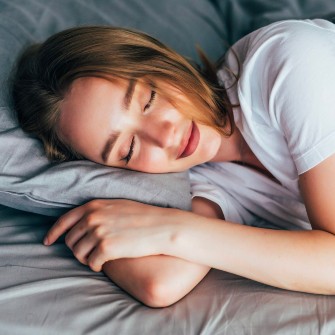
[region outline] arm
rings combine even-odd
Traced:
[[[131,295],[145,304],[151,307],[164,307],[172,304],[181,299],[193,289],[204,277],[210,269],[210,267],[181,259],[177,257],[162,255],[153,255],[149,256],[136,258],[122,258],[111,261],[107,261],[103,266],[103,270],[109,278]],[[76,228],[80,227],[78,232],[81,237],[85,236],[79,225],[83,220],[80,219],[82,214],[95,234],[104,236],[105,232],[101,231],[108,222],[115,210],[109,213],[105,210],[110,203],[114,203],[114,199],[110,201],[106,200],[101,201],[97,200],[87,204],[71,211],[58,220],[54,227],[55,227],[61,222],[65,222],[67,218],[74,219],[77,223]],[[205,199],[195,198],[192,202],[192,211],[200,215],[211,217],[224,218],[221,209],[215,204]],[[87,265],[87,259],[84,254],[90,250],[89,243],[83,243],[78,248],[76,242],[78,236],[74,230],[66,235],[65,242],[80,262]],[[156,220],[159,227],[165,218],[164,213],[158,213]],[[132,246],[136,245],[137,236],[136,233],[131,242]],[[126,215],[124,225],[126,225],[130,219]],[[80,212],[80,216],[75,216]],[[102,226],[98,223],[102,221]],[[147,242],[152,244],[152,241]]]
[[[193,263],[174,257],[161,255],[136,258],[127,258],[106,262],[103,267],[103,271],[110,279],[127,292],[141,302],[150,307],[166,307],[176,302],[181,299],[187,294],[200,282],[210,269],[208,266]]]
[[[82,218],[86,210],[85,206],[74,210],[72,214],[54,225],[48,233],[49,243],[53,243],[65,231],[70,230],[67,236],[83,231],[88,237],[83,237],[74,248],[75,255],[82,245],[88,245],[87,239],[92,237],[94,248],[86,255],[88,265],[95,271],[100,271],[102,265],[109,260],[130,257],[134,258],[162,254],[184,259],[188,261],[231,272],[270,285],[291,290],[323,294],[335,294],[335,236],[331,233],[335,231],[335,212],[334,208],[335,198],[335,180],[332,175],[335,170],[335,154],[300,177],[300,185],[311,221],[315,230],[307,231],[281,231],[245,226],[217,219],[200,216],[196,214],[175,209],[160,208],[123,200],[108,201],[108,206],[102,201],[88,205],[100,207],[107,211],[110,224],[101,232],[94,228],[98,221],[95,216]],[[163,214],[165,222],[158,222]],[[136,239],[138,243],[132,243]]]
[[[223,224],[214,219],[199,219],[192,223],[192,231],[188,222],[180,226],[174,243],[167,246],[167,253],[176,254],[190,261],[197,259],[199,263],[206,264],[212,267],[224,270],[274,286],[292,290],[323,294],[335,294],[335,206],[335,180],[334,176],[335,166],[335,155],[333,155],[312,169],[300,176],[300,186],[313,229],[312,231],[277,231],[238,225],[227,222]],[[197,253],[191,252],[187,245],[201,242],[202,252]]]
[[[106,275],[119,286],[136,298],[150,307],[163,307],[174,303],[182,298],[192,290],[204,277],[210,269],[210,267],[191,262],[175,257],[163,255],[155,255],[138,258],[125,258],[107,262],[103,266],[103,270]],[[221,209],[215,204],[203,198],[194,198],[192,202],[192,212],[208,217],[223,218]]]

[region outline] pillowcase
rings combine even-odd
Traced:
[[[99,0],[92,1],[82,0],[36,0],[32,1],[20,0],[0,0],[0,156],[0,204],[27,211],[56,217],[69,209],[95,198],[125,198],[161,206],[190,209],[190,186],[187,173],[155,174],[148,174],[107,167],[87,161],[77,161],[61,163],[50,163],[47,159],[40,141],[24,133],[16,123],[10,103],[8,84],[11,69],[20,51],[28,44],[44,41],[47,37],[59,31],[73,26],[99,24],[132,27],[146,32],[161,40],[187,56],[196,59],[195,45],[199,44],[212,59],[218,58],[223,52],[224,27],[211,2],[202,0],[173,0],[165,1],[147,0],[107,1]]]

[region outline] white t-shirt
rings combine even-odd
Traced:
[[[227,89],[228,95],[232,103],[239,103],[240,107],[234,109],[234,118],[237,126],[250,148],[259,160],[266,168],[282,185],[276,183],[256,171],[231,163],[208,163],[192,168],[190,173],[193,196],[205,197],[219,205],[228,221],[261,226],[265,225],[282,229],[311,229],[304,204],[298,186],[298,175],[304,173],[335,153],[335,25],[328,21],[318,20],[280,21],[260,29],[248,35],[236,43],[233,47],[241,65],[239,82],[234,85],[235,77],[225,68],[219,69],[218,78]],[[236,57],[231,51],[227,53],[226,66],[235,73],[239,72]]]

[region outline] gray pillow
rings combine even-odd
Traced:
[[[51,164],[46,158],[41,144],[38,140],[23,133],[13,118],[8,90],[8,80],[10,70],[22,48],[30,43],[42,41],[50,35],[56,32],[72,26],[92,24],[100,24],[133,27],[147,32],[163,41],[188,57],[196,58],[195,45],[199,44],[209,56],[216,60],[223,52],[224,26],[210,1],[202,0],[171,0],[167,1],[147,0],[129,0],[125,1],[99,0],[0,0],[0,166],[0,204],[32,212],[53,216],[59,215],[70,208],[95,198],[126,198],[162,206],[178,207],[184,209],[190,209],[190,187],[187,173],[153,175],[106,167],[87,161],[79,161],[56,164]]]

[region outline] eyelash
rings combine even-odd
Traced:
[[[131,142],[129,151],[127,155],[123,158],[121,159],[126,162],[125,165],[127,165],[131,159],[131,158],[133,154],[135,142],[135,137],[133,137]]]
[[[157,91],[153,90],[151,91],[151,95],[148,103],[145,105],[144,110],[145,111],[150,108],[154,101],[156,97],[156,92]]]
[[[121,159],[127,163],[124,165],[128,165],[128,164],[132,157],[134,149],[135,141],[135,137],[133,137],[131,143],[128,154],[123,158]],[[144,110],[145,111],[150,108],[154,101],[156,97],[156,92],[157,91],[153,90],[151,91],[151,95],[148,103],[145,105]]]

